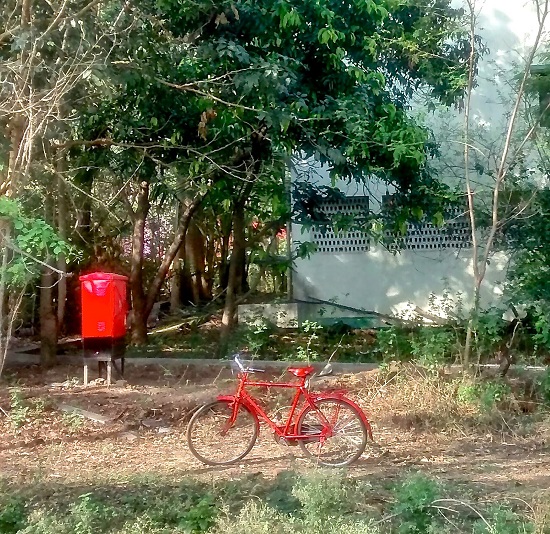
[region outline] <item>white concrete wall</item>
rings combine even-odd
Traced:
[[[335,301],[341,304],[382,313],[406,313],[415,305],[427,311],[431,306],[431,294],[440,298],[447,288],[454,298],[461,293],[465,307],[470,307],[473,282],[471,250],[405,251],[394,255],[379,246],[363,253],[315,253],[311,258],[297,261],[293,275],[294,298],[305,300],[312,298]],[[509,79],[516,73],[524,51],[533,41],[537,28],[537,18],[531,3],[520,0],[478,0],[479,12],[478,31],[491,51],[480,64],[478,82],[472,101],[472,118],[474,127],[485,147],[479,157],[487,166],[493,164],[502,145],[513,98],[508,85]],[[462,151],[462,136],[463,115],[456,110],[440,110],[427,118],[442,146],[444,162],[436,163],[443,178],[451,182],[463,180]],[[482,301],[484,305],[497,303],[501,294],[501,284],[505,277],[508,260],[502,253],[492,255],[483,288]],[[385,192],[385,185],[378,183],[363,185],[338,183],[337,187],[348,195],[369,195],[372,208],[376,210],[376,202]],[[328,185],[330,181],[326,172],[314,167],[310,172],[310,180]],[[293,242],[312,240],[310,231],[303,233],[300,226],[292,225]],[[479,191],[490,187],[490,183],[480,180],[475,186]],[[462,0],[457,0],[456,6],[462,5]]]
[[[439,313],[430,302],[435,295],[437,302],[447,290],[457,304],[461,299],[467,308],[472,304],[470,296],[472,291],[473,277],[471,249],[454,250],[415,251],[405,250],[394,255],[378,244],[366,252],[351,252],[337,254],[317,252],[308,259],[296,260],[293,276],[293,297],[300,300],[320,299],[379,313],[406,315],[416,306]],[[482,298],[484,305],[496,303],[502,293],[501,284],[504,279],[508,261],[506,256],[499,253],[492,256],[487,272]],[[292,225],[293,243],[312,241],[312,231],[303,229],[300,225]],[[348,195],[365,194],[362,187],[340,183],[338,188]],[[368,188],[368,193],[380,195],[385,193],[385,184],[375,183]],[[314,178],[318,184],[329,184],[328,175],[318,168]]]

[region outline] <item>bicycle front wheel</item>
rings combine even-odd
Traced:
[[[356,408],[344,400],[336,399],[322,399],[315,402],[316,410],[308,406],[301,415],[297,424],[297,434],[302,435],[310,435],[311,439],[297,441],[303,452],[308,456],[314,459],[320,464],[335,467],[348,465],[358,459],[366,448],[368,432],[364,422]],[[326,437],[322,436],[327,421],[330,429],[330,434]]]
[[[207,465],[224,465],[233,463],[245,457],[254,446],[259,432],[259,423],[257,418],[241,404],[239,407],[235,421],[231,423],[233,412],[233,403],[219,400],[205,405],[198,409],[192,417],[187,430],[187,442],[190,450],[195,457]]]

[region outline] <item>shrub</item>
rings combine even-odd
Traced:
[[[9,496],[4,499],[0,499],[0,534],[14,534],[20,531],[25,526],[27,519],[27,513],[24,501],[21,497],[15,496]]]
[[[448,362],[454,354],[457,343],[456,336],[454,332],[445,328],[439,327],[422,327],[413,335],[410,341],[411,351],[417,362],[431,370],[434,370]]]
[[[491,411],[506,401],[511,399],[512,391],[510,387],[507,383],[500,380],[489,380],[491,381],[469,382],[464,382],[459,385],[457,392],[457,397],[459,401],[465,404],[476,404],[485,412]]]
[[[438,527],[438,522],[436,519],[437,513],[436,509],[432,506],[433,502],[439,497],[439,489],[436,483],[432,480],[420,474],[413,474],[397,486],[393,491],[397,501],[394,507],[394,513],[398,514],[398,526],[397,531],[401,534],[422,534],[441,531]]]
[[[540,395],[541,399],[545,404],[550,405],[550,368],[547,368],[541,377],[536,382],[538,394]]]
[[[501,505],[498,505],[493,507],[485,517],[476,521],[473,528],[473,534],[530,534],[535,532],[535,527],[531,522],[527,521],[512,510]]]
[[[353,500],[349,498],[350,489],[346,483],[342,473],[320,471],[312,475],[299,479],[294,486],[291,493],[297,498],[301,505],[304,517],[309,521],[316,521],[335,517],[350,512],[353,505]]]
[[[392,360],[405,361],[410,359],[412,354],[411,341],[410,343],[411,331],[394,325],[388,328],[380,329],[377,333],[376,339],[377,341],[376,349],[379,353],[383,361],[388,361]]]

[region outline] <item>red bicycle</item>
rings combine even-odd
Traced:
[[[367,417],[356,403],[345,396],[343,391],[317,393],[309,391],[310,379],[314,371],[313,366],[288,368],[289,372],[299,379],[295,383],[252,380],[249,375],[265,370],[244,366],[237,353],[233,359],[239,370],[237,392],[233,395],[221,395],[213,402],[203,405],[193,415],[187,428],[187,441],[192,454],[202,462],[209,465],[227,465],[241,460],[251,451],[258,437],[260,418],[275,432],[275,438],[290,445],[298,444],[304,453],[322,465],[338,467],[347,465],[358,459],[365,450],[368,438],[372,439],[372,430]],[[271,388],[289,388],[297,389],[284,424],[278,424],[269,417],[252,395],[247,392],[246,387]],[[329,374],[324,370],[318,376]],[[300,399],[304,399],[299,409]]]

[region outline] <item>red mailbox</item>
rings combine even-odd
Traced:
[[[126,330],[127,301],[126,297],[127,277],[112,273],[96,272],[80,277],[81,289],[82,317],[82,338],[120,338],[125,336]]]

